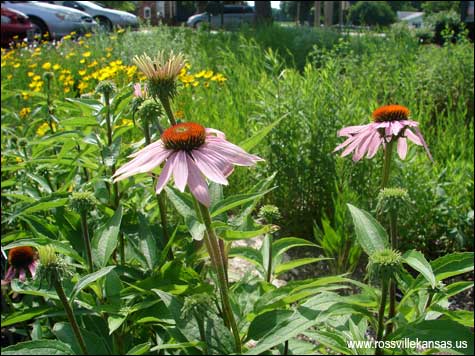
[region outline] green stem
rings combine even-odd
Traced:
[[[397,239],[397,211],[390,211],[390,234],[391,246],[393,250],[397,250],[398,246]],[[389,319],[393,319],[396,313],[396,281],[392,277],[389,286]],[[389,322],[386,329],[386,335],[393,331],[393,322]]]
[[[211,217],[208,208],[197,202],[207,233],[205,237],[208,239],[207,248],[208,246],[210,254],[214,255],[214,261],[217,274],[219,287],[221,291],[223,308],[223,313],[229,324],[235,340],[236,350],[237,354],[241,354],[241,342],[237,326],[231,306],[228,291],[228,287],[224,261],[219,244],[218,239],[211,225]]]
[[[177,124],[172,110],[171,109],[170,98],[167,96],[161,96],[160,99],[161,103],[164,108],[171,125],[173,126]]]
[[[394,139],[387,143],[384,153],[383,172],[382,182],[381,185],[381,189],[384,189],[387,185],[389,181],[390,172],[391,168],[392,155],[394,143]]]
[[[268,243],[268,254],[267,273],[266,280],[269,284],[271,282],[272,278],[272,240],[273,242],[272,235],[270,234],[266,234],[266,238]]]
[[[54,271],[53,282],[58,296],[63,305],[65,312],[73,330],[75,336],[83,354],[88,356],[88,353],[85,342],[78,325],[72,309],[67,298],[63,288],[60,282],[60,278],[57,272],[58,271]]]
[[[89,237],[87,219],[87,213],[86,211],[82,211],[80,215],[81,215],[81,225],[84,242],[84,243],[86,250],[87,259],[88,263],[89,273],[93,273],[93,265],[91,245]]]
[[[378,342],[382,340],[384,328],[384,316],[388,291],[388,281],[385,279],[382,280],[381,295],[381,299],[378,314],[378,324],[377,337],[376,339]],[[383,355],[382,350],[377,346],[375,354],[378,355]]]

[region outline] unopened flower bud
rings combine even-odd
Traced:
[[[70,198],[70,207],[75,211],[79,213],[85,213],[93,209],[97,202],[97,200],[92,192],[73,192]]]
[[[271,223],[281,218],[281,215],[279,210],[277,206],[271,205],[265,205],[260,208],[258,216],[263,219],[264,219],[266,223]]]
[[[116,88],[115,84],[111,81],[107,80],[106,80],[99,82],[99,83],[96,87],[95,92],[98,93],[103,94],[105,98],[110,98],[114,92],[115,92]]]
[[[381,190],[378,196],[378,202],[376,210],[379,213],[385,212],[394,213],[396,212],[409,202],[409,197],[406,189],[400,188],[394,187],[396,188],[385,188]]]
[[[387,248],[382,250],[374,252],[369,258],[369,262],[367,268],[371,279],[387,280],[393,277],[399,270],[402,264],[403,260],[400,252],[392,249]]]

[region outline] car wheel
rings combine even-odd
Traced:
[[[113,26],[112,22],[108,19],[104,17],[100,16],[98,16],[93,19],[99,24],[100,29],[103,31],[108,32],[112,31],[113,27]]]
[[[50,35],[47,27],[45,23],[40,19],[35,17],[29,16],[31,22],[33,26],[33,38],[36,40],[40,40],[49,39]]]

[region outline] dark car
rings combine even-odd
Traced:
[[[253,7],[244,5],[225,5],[221,7],[218,5],[216,6],[208,6],[206,12],[194,15],[188,18],[187,23],[189,27],[199,28],[202,24],[208,23],[211,28],[218,28],[222,27],[227,28],[235,28],[240,26],[243,24],[255,24],[255,12]]]
[[[29,34],[32,34],[33,26],[31,22],[28,17],[24,14],[18,11],[13,10],[2,6],[1,9],[1,46],[5,47],[9,46],[12,42],[22,41],[23,39],[27,38]]]

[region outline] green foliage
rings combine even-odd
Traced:
[[[391,24],[396,21],[396,16],[392,9],[386,1],[360,1],[350,8],[348,16],[350,22],[355,25],[380,26],[387,26]]]

